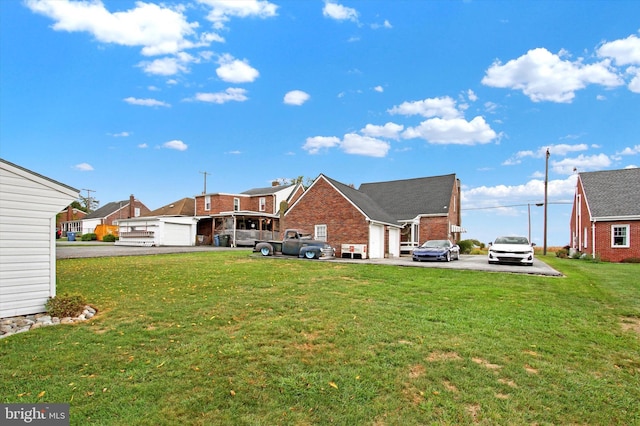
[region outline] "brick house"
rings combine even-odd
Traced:
[[[60,212],[56,217],[56,228],[61,231],[62,235],[66,235],[67,232],[76,232],[80,233],[82,228],[82,224],[81,220],[86,217],[87,213],[81,210],[74,208],[69,205],[66,209]]]
[[[296,202],[285,212],[283,228],[298,228],[313,232],[316,238],[325,240],[336,249],[337,257],[353,247],[366,247],[366,254],[362,257],[379,258],[387,256],[395,257],[429,239],[448,239],[458,241],[462,231],[460,205],[460,182],[454,174],[441,176],[362,184],[358,190],[321,174]]]
[[[202,240],[204,244],[214,244],[228,241],[230,246],[253,246],[255,240],[276,238],[280,230],[280,219],[281,213],[304,193],[304,187],[300,184],[280,185],[274,181],[271,187],[251,189],[237,194],[229,193],[208,193],[195,196],[195,215],[199,218],[197,233]]]
[[[570,223],[571,233],[571,250],[586,253],[606,261],[617,262],[631,258],[640,258],[640,168],[579,173],[575,193]]]
[[[118,220],[138,217],[150,211],[144,204],[131,195],[128,200],[119,201],[115,202],[111,202],[88,214],[81,220],[82,225],[80,233],[93,233],[98,225],[103,225],[116,226]]]

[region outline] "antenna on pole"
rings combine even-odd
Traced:
[[[89,189],[82,189],[82,191],[86,191],[87,192],[86,203],[87,213],[91,213],[91,201],[92,199],[90,195],[91,192],[96,192],[95,190]]]
[[[205,194],[206,194],[207,190],[206,188],[207,180],[207,175],[211,175],[211,174],[205,171],[204,172],[200,171],[199,173],[203,174],[204,176],[204,188],[202,193]]]
[[[544,195],[544,234],[543,255],[547,255],[547,225],[548,203],[548,198],[547,200],[548,192],[548,163],[550,155],[550,151],[548,147],[546,151],[545,168]]]

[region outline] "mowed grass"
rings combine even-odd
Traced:
[[[425,268],[418,268],[255,257],[249,252],[220,252],[153,256],[63,260],[58,262],[58,294],[81,294],[100,311],[97,317],[85,323],[42,328],[0,340],[0,400],[5,403],[68,402],[71,407],[71,424],[160,425],[300,425],[323,424],[360,425],[463,424],[640,424],[640,335],[635,327],[640,319],[640,266],[557,259],[549,255],[545,260],[567,276],[559,278]]]

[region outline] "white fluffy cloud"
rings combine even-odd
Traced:
[[[400,131],[401,133],[405,126],[389,122],[382,126],[370,124],[367,124],[360,132],[366,136],[386,138],[387,139],[393,139],[397,140],[400,136]]]
[[[162,145],[163,148],[181,151],[185,151],[188,149],[188,145],[183,142],[184,141],[178,140],[172,140],[167,142]]]
[[[332,148],[340,144],[340,139],[336,137],[315,136],[307,138],[302,148],[310,154],[316,154],[323,150],[327,149]]]
[[[130,46],[141,46],[143,55],[149,56],[176,53],[182,50],[201,45],[216,38],[204,34],[201,39],[194,40],[198,23],[188,23],[181,6],[170,8],[151,3],[137,2],[135,8],[126,11],[110,13],[100,0],[90,2],[62,0],[51,1],[41,0],[27,0],[26,5],[33,11],[49,17],[55,21],[53,28],[58,31],[79,32],[87,32],[93,35],[99,42]]]
[[[579,172],[602,170],[608,168],[612,163],[611,159],[606,154],[600,154],[588,156],[582,154],[574,158],[568,158],[558,161],[551,161],[551,164],[553,171],[559,174],[571,174],[576,170]]]
[[[349,20],[356,22],[358,21],[358,13],[356,9],[348,7],[335,3],[327,1],[323,9],[323,16],[340,21]]]
[[[518,152],[503,163],[503,165],[516,165],[521,163],[523,158],[531,157],[532,158],[544,158],[548,148],[551,156],[565,156],[569,153],[576,152],[585,151],[589,148],[587,144],[578,144],[574,145],[566,144],[557,144],[541,147],[539,147],[536,151],[528,150],[520,151]]]
[[[90,164],[86,163],[80,163],[76,165],[72,167],[73,168],[80,171],[92,171],[95,169]]]
[[[141,98],[128,97],[123,100],[126,102],[133,105],[148,106],[157,107],[155,106],[170,107],[170,104],[165,102],[150,98],[141,99]]]
[[[285,94],[284,99],[284,103],[290,105],[294,105],[298,106],[303,104],[310,99],[310,95],[304,91],[298,90],[292,90]]]
[[[194,100],[211,103],[222,104],[232,101],[241,102],[248,100],[248,97],[246,96],[247,90],[240,88],[227,88],[224,92],[208,93],[197,93],[194,98]]]
[[[446,119],[457,118],[461,116],[461,113],[456,105],[456,101],[450,97],[446,96],[447,97],[435,98],[429,98],[417,101],[405,102],[388,110],[388,113],[395,115],[419,115],[426,118],[433,117],[441,117]]]
[[[277,10],[278,6],[267,1],[257,0],[198,0],[198,1],[211,7],[212,9],[208,15],[207,19],[214,23],[215,28],[220,29],[233,17],[245,18],[248,17],[257,17],[262,19],[277,16]]]
[[[640,65],[640,38],[634,35],[632,35],[624,39],[616,40],[602,44],[597,50],[597,54],[602,57],[608,57],[614,59],[615,63],[620,66],[631,65]]]
[[[590,84],[597,84],[609,88],[623,85],[624,81],[610,64],[610,58],[593,64],[584,64],[582,59],[571,61],[563,59],[565,52],[554,54],[543,48],[537,48],[531,50],[524,55],[505,64],[497,61],[488,69],[482,83],[487,86],[520,90],[534,102],[547,101],[562,103],[569,103],[574,99],[576,91],[583,89]]]
[[[250,66],[246,60],[239,60],[228,54],[224,54],[219,58],[218,62],[220,66],[215,70],[219,78],[226,82],[235,83],[243,83],[252,82],[259,77],[259,72],[254,68]]]
[[[389,143],[372,137],[359,135],[355,133],[350,133],[345,135],[341,144],[341,148],[345,153],[359,155],[375,157],[385,157],[390,147]]]
[[[469,121],[462,118],[446,119],[436,117],[424,121],[417,126],[408,128],[403,132],[402,137],[406,139],[419,138],[424,139],[433,144],[447,144],[470,145],[489,143],[498,137],[497,133],[487,124],[483,117],[478,116]]]

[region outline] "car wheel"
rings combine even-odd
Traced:
[[[264,256],[266,256],[270,255],[270,249],[267,247],[262,247],[260,250],[261,254]]]
[[[316,253],[314,251],[310,250],[309,250],[304,253],[306,259],[312,259],[316,258]]]

